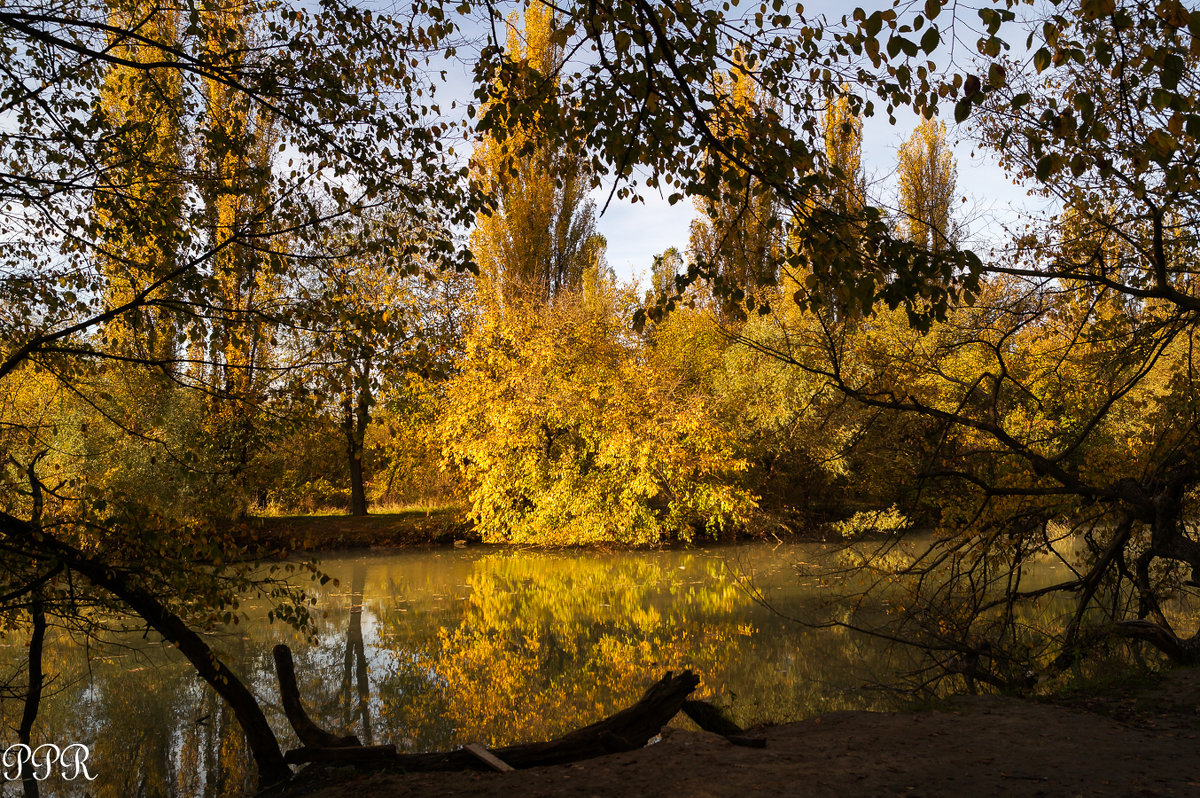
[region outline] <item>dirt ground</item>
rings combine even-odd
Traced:
[[[505,773],[395,774],[325,773],[300,794],[322,798],[342,798],[346,796],[452,798],[467,796],[578,796],[587,797],[670,796],[741,798],[758,795],[849,796],[1200,796],[1200,670],[1173,671],[1151,686],[1051,702],[993,697],[965,697],[951,700],[943,709],[902,713],[842,712],[760,730],[768,745],[761,749],[734,746],[717,735],[667,728],[661,741],[640,750],[569,765]]]

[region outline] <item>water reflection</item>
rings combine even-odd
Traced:
[[[301,692],[313,718],[335,732],[357,734],[364,743],[395,743],[403,750],[426,750],[476,741],[496,745],[554,736],[625,706],[666,670],[691,667],[704,676],[701,691],[730,710],[741,724],[788,720],[834,709],[877,705],[884,696],[861,687],[903,665],[908,652],[843,629],[810,629],[788,622],[738,585],[747,577],[771,606],[785,614],[813,617],[827,611],[868,620],[883,609],[849,606],[838,599],[860,587],[847,582],[804,581],[792,563],[831,563],[834,553],[816,544],[770,548],[763,546],[640,553],[553,553],[471,549],[328,558],[322,566],[338,580],[318,590],[322,617],[314,645],[284,627],[263,622],[267,606],[248,607],[252,620],[210,638],[210,644],[248,680],[286,748],[296,744],[281,713],[270,650],[277,641],[292,645]],[[46,672],[52,679],[35,735],[43,741],[88,743],[96,781],[88,785],[46,781],[41,794],[113,796],[240,796],[253,786],[253,770],[234,717],[178,656],[139,634],[120,635],[108,645],[86,651],[59,632],[46,652]],[[24,649],[10,643],[0,654],[14,691],[22,690]],[[0,722],[13,729],[19,720],[20,700],[0,701]]]

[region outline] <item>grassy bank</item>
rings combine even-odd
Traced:
[[[386,510],[361,517],[331,514],[271,515],[250,518],[245,527],[248,543],[284,553],[348,548],[376,548],[450,545],[456,540],[479,541],[466,516],[465,507],[444,506]]]

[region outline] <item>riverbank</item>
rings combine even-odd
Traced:
[[[621,798],[628,795],[742,798],[747,795],[845,796],[849,795],[996,796],[1187,796],[1200,794],[1200,777],[1193,764],[1200,735],[1200,669],[1173,671],[1136,690],[1125,688],[1049,701],[982,696],[954,698],[938,709],[904,713],[840,712],[762,730],[768,744],[762,749],[733,746],[718,736],[680,728],[667,728],[660,743],[635,751],[568,765],[505,773],[314,775],[314,781],[288,793],[289,798],[343,798],[347,796],[454,798],[519,795],[533,797],[580,795]]]
[[[365,516],[324,514],[254,516],[237,523],[245,543],[251,547],[284,554],[366,548],[371,549],[404,548],[478,544],[482,539],[469,520],[467,507],[449,507],[378,512]],[[672,543],[667,548],[694,545],[733,545],[750,542],[817,542],[841,538],[831,534],[829,528],[813,526],[800,531],[780,523],[754,525],[754,532],[746,531],[729,539],[715,540],[700,538],[690,543]],[[580,547],[586,549],[627,549],[631,547],[616,543]]]
[[[298,515],[253,517],[243,522],[242,529],[249,545],[286,554],[292,553],[365,548],[381,549],[454,545],[456,541],[479,542],[479,535],[474,532],[464,507],[444,507],[429,509],[416,509],[359,516],[337,515]]]

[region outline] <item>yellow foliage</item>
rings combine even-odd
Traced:
[[[933,252],[949,249],[957,244],[959,234],[953,218],[953,201],[956,188],[956,169],[955,160],[947,142],[945,123],[924,119],[899,149],[898,177],[902,232],[910,240]]]
[[[755,501],[737,480],[746,467],[719,421],[712,399],[696,386],[684,387],[681,372],[646,353],[643,342],[630,334],[618,307],[632,307],[632,291],[621,291],[610,297],[618,306],[569,294],[548,307],[536,299],[487,312],[469,335],[459,374],[449,383],[442,432],[447,460],[467,478],[476,523],[487,540],[559,545],[610,542],[652,544],[671,538],[689,539],[696,531],[715,532],[742,523]]]

